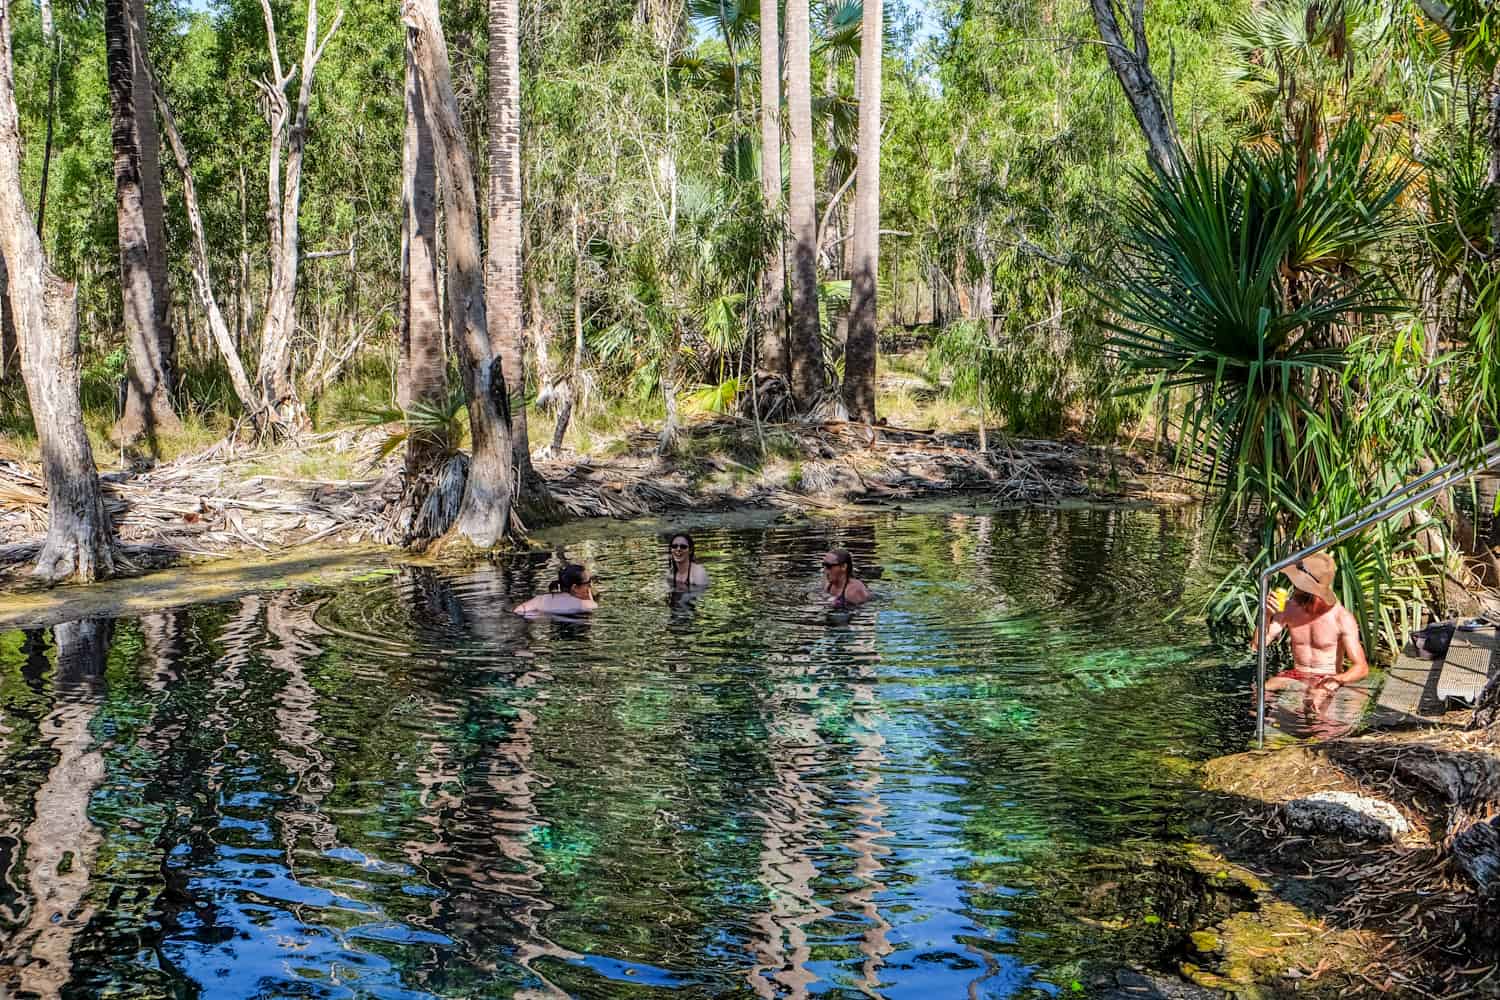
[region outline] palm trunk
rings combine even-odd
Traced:
[[[761,185],[764,210],[773,223],[776,235],[769,250],[762,278],[762,325],[759,343],[760,365],[772,372],[789,378],[790,366],[786,335],[784,246],[785,236],[782,214],[780,29],[776,3],[772,0],[762,0],[760,20],[761,152]]]
[[[169,396],[177,374],[177,347],[173,329],[168,319],[168,310],[171,303],[160,158],[160,139],[154,112],[154,85],[147,44],[148,34],[144,0],[130,0],[132,47],[132,93],[136,124],[141,203],[147,241],[147,265],[156,311],[154,323],[163,378]]]
[[[11,379],[13,371],[19,371],[19,344],[11,308],[6,267],[3,254],[0,254],[0,385]]]
[[[484,270],[480,249],[478,206],[473,179],[473,164],[452,87],[450,66],[437,0],[404,0],[402,17],[409,30],[425,107],[432,123],[443,195],[448,269],[448,313],[451,335],[459,350],[461,375],[469,405],[472,448],[470,467],[457,518],[449,534],[479,548],[492,548],[509,534],[514,491],[510,415],[502,361],[494,352],[489,335],[486,312]]]
[[[406,120],[403,156],[400,358],[397,379],[397,403],[408,412],[415,406],[445,407],[447,392],[445,340],[439,296],[439,274],[436,235],[437,205],[437,176],[432,134],[408,32],[406,51]],[[446,450],[433,436],[408,428],[405,464],[405,484],[398,514],[398,534],[403,544],[426,543],[428,530],[440,536],[449,526],[418,515],[437,479]]]
[[[6,260],[9,296],[22,351],[22,368],[39,441],[48,496],[49,529],[34,574],[52,583],[72,578],[87,582],[113,572],[113,544],[89,441],[85,433],[79,395],[76,287],[52,274],[25,205],[20,176],[21,140],[14,91],[11,49],[11,5],[0,3],[0,256]]]
[[[519,0],[488,0],[488,169],[487,214],[488,249],[485,274],[487,315],[492,349],[502,363],[510,405],[512,459],[515,469],[515,502],[526,522],[536,524],[561,520],[561,514],[546,485],[531,463],[525,401],[526,387],[524,353],[522,265],[521,108],[519,48]]]
[[[141,122],[152,114],[149,104],[144,110],[137,106],[137,81],[141,68],[135,51],[141,47],[131,20],[130,0],[108,0],[105,5],[106,54],[112,123],[112,136],[123,311],[129,363],[125,408],[111,435],[122,444],[132,443],[144,437],[155,451],[157,434],[181,427],[170,405],[168,376],[162,355],[160,327],[165,326],[166,303],[158,300],[158,289],[151,272],[151,239],[146,217],[142,177]]]
[[[883,50],[883,21],[882,0],[863,0],[856,202],[854,207],[852,284],[848,334],[845,352],[844,403],[851,420],[872,424],[875,419],[875,377],[877,342],[877,289],[880,207],[879,196],[880,160],[881,73]]]
[[[825,386],[819,325],[816,256],[817,224],[815,196],[810,67],[810,25],[808,0],[789,0],[786,6],[787,90],[790,131],[790,184],[789,223],[794,245],[792,273],[792,335],[790,347],[791,392],[795,405],[804,412],[812,406]]]

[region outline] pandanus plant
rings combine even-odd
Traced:
[[[1355,418],[1360,396],[1347,390],[1354,338],[1392,334],[1387,318],[1405,309],[1382,254],[1406,234],[1394,209],[1412,179],[1405,159],[1390,156],[1362,130],[1352,126],[1332,136],[1321,153],[1315,145],[1215,151],[1200,146],[1185,154],[1180,177],[1138,173],[1136,197],[1125,207],[1123,244],[1103,297],[1112,314],[1110,343],[1127,373],[1145,377],[1135,390],[1152,390],[1179,431],[1179,458],[1199,471],[1217,493],[1219,520],[1254,519],[1261,544],[1256,564],[1326,520],[1328,498],[1336,491],[1354,503],[1389,475],[1381,456],[1362,455]],[[1347,561],[1369,567],[1370,553],[1349,550]],[[1363,608],[1374,625],[1376,600]]]
[[[1388,157],[1353,127],[1333,137],[1322,154],[1307,144],[1284,149],[1212,151],[1201,146],[1184,156],[1182,176],[1136,175],[1137,197],[1126,205],[1124,241],[1104,297],[1113,312],[1111,344],[1127,372],[1150,377],[1148,387],[1180,400],[1180,453],[1218,487],[1223,516],[1260,514],[1263,540],[1269,549],[1280,529],[1293,532],[1321,484],[1317,458],[1305,447],[1310,420],[1338,407],[1337,389],[1350,338],[1380,317],[1400,311],[1403,303],[1389,279],[1379,251],[1403,234],[1393,208],[1410,181],[1402,160]]]

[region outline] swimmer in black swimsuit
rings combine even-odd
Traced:
[[[822,561],[824,580],[823,593],[828,596],[835,607],[851,607],[870,601],[871,595],[864,583],[853,575],[854,568],[851,553],[843,549],[836,549],[825,554]]]
[[[687,532],[676,532],[670,537],[668,555],[668,581],[673,591],[699,590],[708,587],[708,575],[702,564],[695,562],[695,542]]]

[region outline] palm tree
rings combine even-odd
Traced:
[[[782,206],[781,125],[781,76],[778,11],[774,0],[761,0],[760,20],[761,162],[761,188],[765,214],[775,221],[779,235]],[[760,341],[760,363],[769,370],[790,377],[790,361],[787,346],[784,302],[785,288],[784,239],[778,235],[767,258],[762,283],[762,331]]]
[[[145,44],[137,35],[129,0],[109,0],[105,5],[106,50],[112,122],[112,137],[123,308],[129,360],[126,406],[113,436],[123,444],[146,437],[154,449],[156,433],[181,426],[170,405],[168,377],[159,327],[166,314],[166,303],[157,301],[164,290],[164,271],[153,276],[151,238],[146,211],[147,198],[142,168],[142,121],[153,114],[150,102],[139,108],[137,81],[144,69],[135,52]],[[159,224],[160,200],[158,167],[156,199]]]
[[[512,456],[516,477],[516,501],[527,521],[556,520],[556,511],[546,484],[531,464],[525,403],[526,383],[522,313],[523,294],[521,252],[523,240],[522,215],[519,31],[519,0],[488,0],[488,124],[487,255],[485,265],[486,304],[492,348],[502,364],[510,403]]]
[[[817,222],[813,154],[812,95],[810,65],[811,32],[808,0],[789,0],[786,5],[787,95],[789,123],[790,193],[788,217],[793,243],[792,266],[792,334],[790,348],[791,392],[798,409],[810,409],[825,386],[818,308],[817,269]]]
[[[877,317],[877,286],[880,208],[879,199],[880,157],[881,75],[883,51],[882,0],[863,0],[856,203],[854,217],[854,264],[848,338],[846,343],[843,397],[850,419],[872,424],[875,419],[875,381]]]
[[[447,400],[447,363],[439,287],[437,220],[437,178],[432,133],[415,64],[410,36],[407,32],[405,63],[406,122],[403,148],[400,349],[396,401],[407,427],[404,487],[401,508],[403,542],[426,542],[408,527],[419,522],[417,512],[425,502],[439,463],[449,449],[435,435],[411,430],[417,413],[443,407]],[[447,525],[433,525],[439,535]]]
[[[432,124],[445,213],[448,266],[448,317],[451,337],[459,352],[459,368],[468,405],[472,455],[463,494],[450,535],[480,549],[489,549],[509,535],[515,491],[508,392],[501,362],[494,350],[487,321],[484,266],[480,248],[480,224],[472,160],[458,108],[437,0],[404,0],[401,13],[411,35],[413,56],[422,90],[423,105]]]

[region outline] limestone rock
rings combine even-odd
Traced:
[[[1365,840],[1390,841],[1410,831],[1409,823],[1393,805],[1384,801],[1343,791],[1324,791],[1284,803],[1282,809],[1288,825],[1299,832],[1327,834]]]

